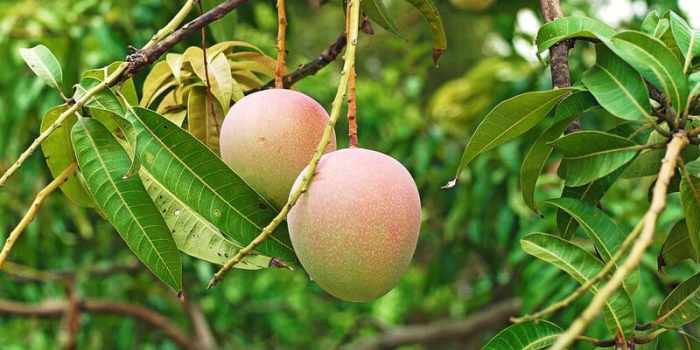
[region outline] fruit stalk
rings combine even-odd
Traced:
[[[287,202],[282,208],[279,213],[262,231],[258,236],[232,258],[228,260],[212,278],[209,282],[208,288],[213,287],[222,280],[225,274],[260,244],[266,240],[285,219],[290,209],[307,189],[313,177],[319,161],[329,143],[341,111],[341,107],[347,91],[349,77],[355,65],[355,56],[359,25],[360,0],[349,0],[347,13],[349,17],[348,24],[346,29],[348,42],[344,57],[344,64],[335,98],[332,104],[331,114],[321,139],[311,160],[306,168],[301,184],[290,196]]]
[[[285,0],[277,0],[278,29],[277,38],[277,58],[275,72],[275,88],[284,88],[285,63],[286,57],[286,37],[287,21],[285,7]]]

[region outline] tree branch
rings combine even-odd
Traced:
[[[147,65],[154,62],[169,49],[190,34],[219,19],[234,9],[247,2],[247,0],[227,0],[200,16],[189,22],[180,29],[176,29],[184,20],[190,11],[195,0],[188,0],[182,8],[165,27],[158,31],[144,47],[133,54],[127,57],[127,62],[122,64],[102,82],[90,89],[82,96],[73,102],[71,106],[58,117],[55,122],[39,135],[32,143],[6,171],[0,178],[0,186],[4,185],[8,178],[15,173],[48,136],[56,130],[70,116],[80,110],[93,96],[106,89],[116,85],[132,76]]]
[[[568,330],[561,334],[550,350],[561,350],[569,348],[571,344],[585,329],[590,321],[596,317],[615,290],[620,287],[628,274],[638,266],[646,249],[652,243],[658,218],[665,208],[668,185],[674,175],[680,154],[689,142],[685,131],[678,131],[668,145],[653,192],[651,204],[643,219],[643,230],[632,248],[628,257],[607,282],[596,294],[591,302],[583,312],[573,323]]]
[[[571,41],[566,40],[556,44],[550,48],[549,52],[550,58],[550,68],[552,79],[553,87],[558,88],[571,87],[571,82],[568,58],[569,49],[573,46]],[[552,21],[563,16],[559,0],[540,0],[540,5],[541,11],[546,22]],[[580,129],[580,121],[577,119],[572,121],[567,130],[569,133]]]
[[[162,331],[167,337],[171,339],[180,347],[186,349],[196,349],[193,341],[186,336],[186,332],[182,329],[173,323],[166,317],[156,312],[138,305],[124,303],[90,299],[85,299],[77,302],[80,311],[99,314],[111,314],[131,317],[139,320],[158,330]],[[69,303],[64,300],[51,300],[36,304],[29,304],[4,300],[0,300],[0,314],[37,317],[58,317],[63,316],[69,307]]]
[[[464,338],[476,335],[487,329],[501,326],[508,321],[509,317],[518,312],[522,304],[521,300],[513,298],[486,306],[483,310],[473,314],[469,318],[462,320],[447,320],[437,321],[429,324],[405,326],[392,329],[381,335],[362,341],[356,346],[351,347],[357,350],[369,350],[400,347],[401,345],[426,343]]]
[[[236,8],[246,3],[248,0],[227,0],[189,22],[184,25],[150,47],[144,47],[128,57],[128,67],[123,77],[117,83],[126,79],[132,76],[142,68],[153,63],[172,47],[191,34],[198,31],[207,25],[223,17]]]
[[[347,38],[345,33],[341,33],[333,43],[327,48],[315,59],[307,63],[302,65],[293,72],[286,75],[283,80],[283,88],[290,88],[297,82],[309,76],[313,75],[332,62],[338,57],[345,47],[347,43]],[[245,92],[247,94],[275,87],[275,81],[273,79],[259,88],[253,89]]]
[[[308,188],[315,174],[316,168],[331,138],[336,123],[341,111],[341,107],[347,91],[349,75],[355,65],[355,54],[359,25],[360,0],[349,0],[347,4],[348,8],[347,13],[350,18],[346,29],[349,44],[345,53],[345,60],[336,95],[333,102],[330,116],[315,152],[305,170],[299,186],[291,193],[287,203],[282,208],[276,217],[264,228],[260,234],[245,247],[239,250],[235,256],[227,261],[209,282],[208,288],[212,287],[222,280],[224,275],[228,271],[257,247],[260,243],[264,242],[285,219],[288,212],[300,197]]]

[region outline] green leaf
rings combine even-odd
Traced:
[[[179,292],[182,288],[182,270],[179,253],[166,224],[153,203],[139,178],[125,176],[132,163],[127,154],[106,128],[94,119],[79,119],[74,126],[71,135],[78,163],[85,177],[86,183],[97,205],[137,257],[161,280]]]
[[[143,94],[139,106],[146,107],[150,106],[158,96],[167,90],[162,87],[172,82],[174,86],[175,81],[167,61],[162,61],[155,64],[145,79],[142,90]]]
[[[700,317],[700,273],[698,273],[676,287],[666,298],[659,309],[655,323],[665,327],[678,328],[690,323],[694,321]]]
[[[94,69],[86,71],[82,74],[82,78],[92,78],[96,79],[100,81],[104,81],[109,75],[116,71],[119,66],[125,62],[116,61],[106,67],[98,69]],[[131,105],[138,105],[138,97],[136,91],[135,85],[132,78],[129,78],[119,84],[120,88],[119,91],[123,94],[127,101]]]
[[[160,183],[176,197],[218,228],[233,241],[248,244],[278,214],[273,206],[252,189],[222,161],[204,145],[188,133],[153,111],[137,107],[129,116],[137,132],[137,152],[140,156],[142,166]],[[280,258],[293,263],[294,257],[285,224],[281,225],[273,235],[258,247],[258,251],[268,256]]]
[[[436,64],[441,56],[447,48],[447,39],[442,19],[438,10],[431,0],[405,0],[415,7],[425,18],[429,23],[433,36],[433,60]]]
[[[559,169],[559,174],[566,182],[567,186],[581,186],[611,173],[633,159],[640,147],[626,138],[608,133],[597,131],[579,131],[560,138],[553,142],[554,148],[560,151],[564,157]]]
[[[616,34],[613,28],[602,22],[591,18],[579,16],[570,16],[556,19],[543,25],[537,33],[536,44],[538,48],[538,52],[542,52],[559,42],[568,39],[576,38],[593,39],[608,42],[611,37]]]
[[[582,248],[559,237],[543,233],[533,233],[525,236],[521,241],[522,248],[525,252],[557,267],[568,274],[579,283],[584,284],[595,276],[603,267],[602,263]],[[604,317],[609,330],[614,333],[619,332],[627,336],[633,335],[636,322],[634,306],[629,296],[624,288],[617,290],[606,302]],[[597,293],[601,285],[597,282],[589,289],[593,294]]]
[[[398,36],[400,36],[398,29],[395,24],[393,20],[392,20],[384,3],[383,0],[362,0],[361,4],[363,13],[367,15],[370,19],[386,30]]]
[[[194,87],[189,94],[187,112],[188,128],[191,134],[210,148],[214,153],[219,154],[219,136],[222,123],[223,125],[224,113],[219,104],[207,91],[206,87]]]
[[[695,259],[695,255],[692,244],[689,237],[688,228],[685,220],[681,220],[674,225],[663,245],[661,250],[659,262],[660,268],[664,266],[673,266],[686,259]]]
[[[174,78],[178,84],[181,84],[181,77],[183,61],[183,56],[180,54],[168,53],[166,56],[166,61],[169,67]]]
[[[70,130],[76,121],[76,116],[72,115],[65,120],[54,132],[49,135],[45,141],[40,144],[48,167],[52,175],[56,177],[66,168],[72,163],[76,161],[71,142]],[[80,206],[87,207],[94,207],[94,202],[89,194],[77,176],[75,175],[68,178],[66,182],[60,186],[63,193],[74,203]],[[40,130],[42,132],[49,128],[56,120],[60,115],[68,109],[68,105],[61,105],[50,109],[43,117]]]
[[[626,234],[609,216],[592,204],[573,198],[560,198],[549,200],[545,203],[555,206],[572,216],[584,230],[588,236],[593,242],[596,250],[604,262],[610,261],[617,250],[618,251],[626,236]],[[639,281],[639,271],[632,272],[625,281],[625,287],[630,294],[637,288]]]
[[[528,206],[537,213],[539,213],[534,197],[537,180],[551,154],[553,149],[550,143],[559,137],[566,129],[570,122],[574,119],[581,113],[597,105],[596,101],[590,93],[582,91],[571,94],[563,99],[561,103],[557,106],[553,124],[538,136],[526,153],[523,160],[520,171],[520,180],[523,199]]]
[[[563,330],[555,324],[545,320],[540,320],[521,323],[512,325],[501,331],[488,342],[481,350],[535,350],[542,349],[553,344],[557,337]]]
[[[680,195],[689,235],[689,238],[694,251],[694,256],[696,260],[700,257],[700,179],[689,174],[685,170],[680,185]]]
[[[545,91],[530,92],[519,95],[499,103],[496,107],[487,114],[478,126],[469,141],[464,151],[456,173],[456,179],[465,167],[477,156],[482,153],[490,150],[523,134],[542,121],[563,97],[571,92],[571,89],[558,89]],[[453,187],[457,180],[452,180],[445,188]]]
[[[604,45],[596,45],[596,51],[597,55],[596,64],[582,76],[582,82],[596,99],[607,111],[620,118],[628,120],[640,120],[653,119],[649,113],[651,109],[648,91],[643,79],[637,71],[616,55]]]
[[[125,115],[125,109],[115,94],[109,89],[105,89],[94,95],[86,104],[87,107],[98,109],[104,111],[113,113],[119,116]],[[89,90],[100,84],[100,80],[91,77],[88,77],[81,79],[80,84],[76,86],[76,89],[74,98],[77,99],[81,98]]]
[[[241,247],[240,243],[234,242],[223,236],[221,232],[215,226],[199,215],[183,202],[178,199],[161,184],[150,175],[145,169],[141,168],[139,174],[149,195],[160,212],[171,231],[174,240],[179,250],[186,254],[215,264],[222,265],[230,258],[234,256]],[[269,267],[271,258],[260,255],[248,255],[234,268],[253,270]]]
[[[32,48],[20,48],[19,52],[24,61],[26,62],[32,71],[48,85],[60,91],[62,90],[63,76],[62,70],[59,62],[50,50],[45,45],[39,45]]]
[[[656,31],[660,21],[660,17],[657,10],[651,10],[646,16],[642,22],[640,30],[648,34],[655,36],[654,34]]]
[[[565,187],[561,196],[563,198],[575,198],[595,205],[618,179],[627,166],[624,166],[608,175],[586,185],[577,187]],[[566,239],[572,238],[578,226],[578,224],[572,217],[562,210],[558,210],[557,215],[557,225],[562,236]]]
[[[689,96],[689,100],[692,100],[699,95],[700,95],[700,72],[696,72],[691,74],[688,78],[690,91]]]
[[[700,34],[690,27],[686,21],[673,11],[670,11],[670,24],[673,36],[685,60],[683,68],[683,72],[687,72],[694,57],[698,56],[700,53]]]
[[[688,90],[687,82],[681,65],[672,52],[664,43],[657,39],[641,32],[633,31],[624,31],[617,34],[611,39],[613,51],[633,67],[647,80],[661,91],[668,98],[676,111],[684,111],[687,102]]]

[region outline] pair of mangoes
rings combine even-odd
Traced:
[[[287,218],[292,245],[300,261],[313,280],[332,295],[347,301],[368,301],[383,295],[393,288],[407,268],[415,250],[421,222],[421,206],[416,184],[407,169],[395,159],[375,151],[359,148],[350,148],[336,151],[335,133],[321,158],[310,186],[291,209]],[[305,168],[317,147],[329,118],[323,107],[313,99],[299,92],[283,89],[270,89],[251,94],[237,102],[228,112],[221,130],[220,147],[223,160],[253,188],[279,208],[286,203],[291,190],[300,184]]]

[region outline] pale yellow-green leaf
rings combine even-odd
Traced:
[[[191,134],[205,144],[218,155],[219,153],[219,135],[222,122],[223,124],[224,115],[219,103],[207,93],[206,88],[202,87],[194,87],[189,94],[187,113],[188,127]]]
[[[170,82],[174,82],[171,69],[166,61],[161,61],[154,66],[144,81],[143,89],[143,93],[140,105],[147,108],[157,96],[157,93],[163,93],[162,86]]]

